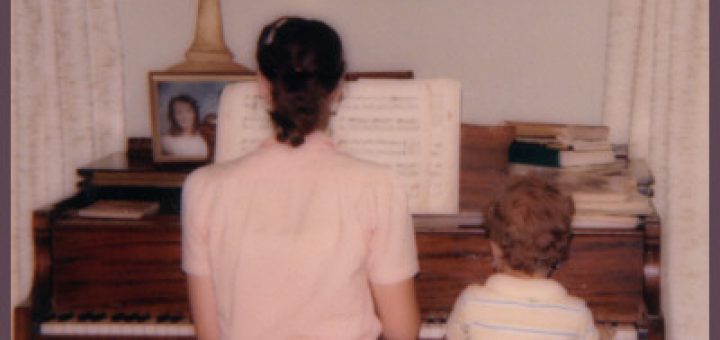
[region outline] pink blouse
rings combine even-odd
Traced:
[[[375,313],[369,283],[390,284],[410,278],[419,272],[413,228],[402,186],[391,170],[376,164],[355,159],[336,150],[330,138],[322,132],[313,132],[298,149],[272,140],[266,141],[259,149],[235,161],[207,166],[194,171],[187,179],[183,191],[183,268],[186,273],[211,276],[215,291],[220,332],[223,339],[376,339],[382,330]]]

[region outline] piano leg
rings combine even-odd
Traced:
[[[32,327],[31,312],[29,306],[22,305],[15,308],[13,312],[14,319],[13,332],[13,340],[28,340],[32,339]]]
[[[648,328],[648,340],[664,340],[664,325],[663,318],[653,317],[649,317]]]

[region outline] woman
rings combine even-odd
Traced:
[[[207,157],[207,145],[198,128],[199,122],[198,106],[196,100],[190,96],[185,94],[181,94],[171,98],[168,107],[168,118],[171,124],[169,133],[161,136],[161,142],[163,153],[168,155],[184,157],[203,158]]]
[[[319,21],[290,17],[278,19],[264,28],[259,38],[256,55],[260,70],[259,85],[276,133],[253,152],[237,160],[198,169],[187,178],[183,194],[183,268],[188,275],[191,307],[198,336],[202,339],[375,339],[381,335],[387,339],[416,339],[419,326],[419,314],[412,280],[418,269],[414,233],[403,190],[398,180],[390,170],[375,164],[358,160],[337,151],[325,131],[333,108],[340,98],[340,83],[345,71],[341,40],[333,29]]]

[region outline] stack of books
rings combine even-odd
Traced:
[[[616,157],[612,146],[608,141],[608,128],[604,126],[589,126],[537,123],[506,122],[516,128],[516,138],[509,150],[510,174],[524,174],[533,173],[550,179],[558,184],[561,189],[573,197],[576,210],[573,226],[577,228],[590,227],[635,228],[639,225],[641,217],[652,214],[653,210],[651,202],[653,178],[648,166],[644,161]]]
[[[618,160],[609,164],[567,168],[555,168],[516,163],[510,165],[510,174],[526,174],[533,173],[556,182],[561,189],[572,197],[575,204],[576,212],[572,225],[577,228],[605,227],[614,228],[634,228],[639,225],[641,217],[653,214],[653,209],[650,199],[652,192],[653,178],[645,162],[641,160]]]
[[[565,167],[612,163],[616,158],[612,144],[608,141],[609,128],[601,125],[581,125],[508,121],[506,125],[514,126],[516,138],[510,146],[509,157],[510,162],[529,164],[552,167]]]

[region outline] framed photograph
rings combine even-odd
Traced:
[[[215,136],[217,115],[220,97],[225,86],[232,83],[246,81],[251,82],[256,80],[254,73],[212,73],[150,72],[149,75],[153,156],[154,162],[207,162],[213,159],[215,144]]]

